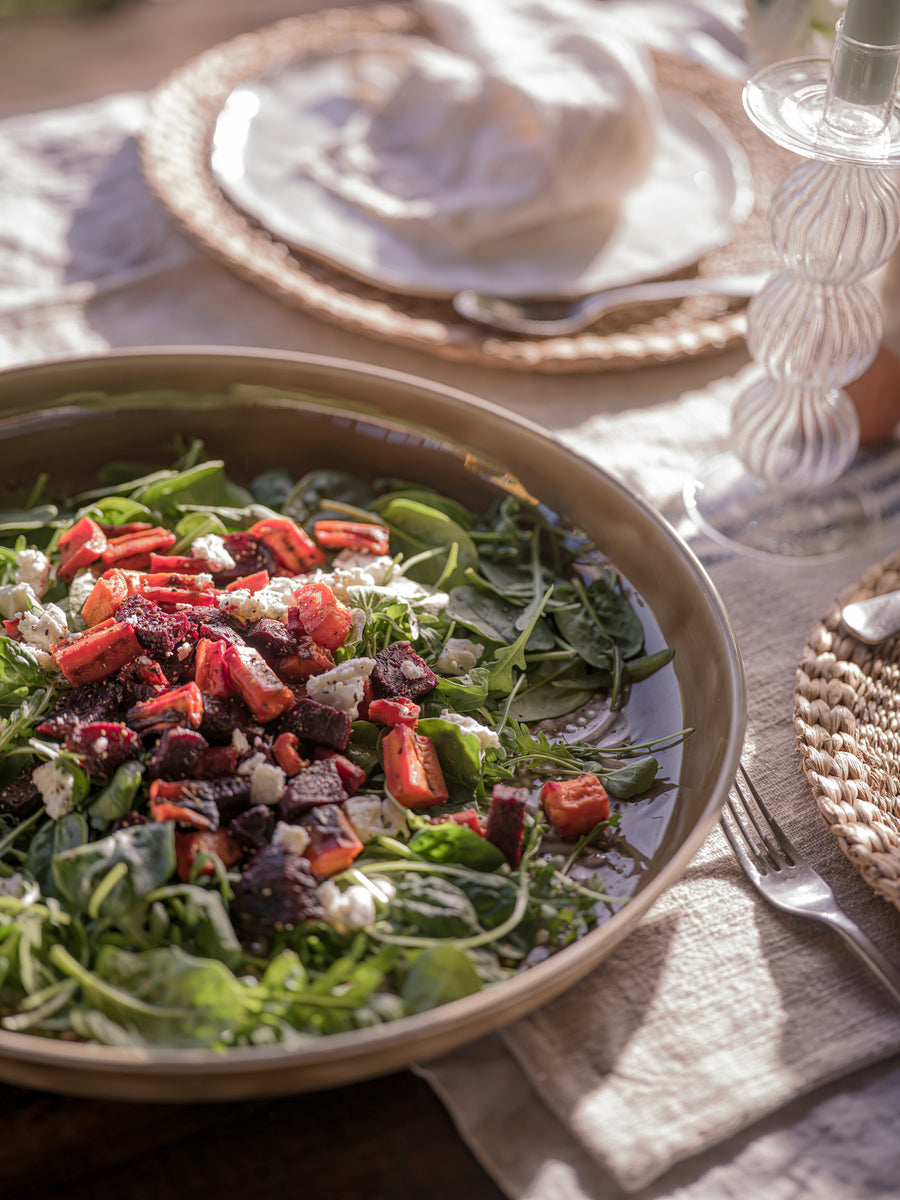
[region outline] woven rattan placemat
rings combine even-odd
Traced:
[[[841,622],[841,608],[849,602],[900,589],[900,556],[899,552],[874,567],[841,594],[828,614],[813,630],[797,668],[794,720],[803,771],[811,786],[820,815],[846,855],[871,887],[900,909],[900,667],[900,636],[870,647],[849,633]]]
[[[416,14],[405,5],[391,4],[362,9],[342,8],[285,20],[214,47],[172,74],[153,94],[143,142],[143,167],[149,183],[181,225],[212,256],[278,299],[348,329],[453,360],[485,366],[556,373],[625,369],[715,353],[740,344],[746,332],[746,302],[704,297],[667,305],[620,310],[589,331],[572,337],[537,340],[482,331],[458,319],[448,301],[405,296],[367,285],[313,256],[294,252],[232,207],[211,175],[209,150],[213,126],[229,93],[239,84],[289,61],[300,52],[327,49],[347,36],[368,32],[424,32]],[[702,102],[717,114],[749,158],[756,204],[726,245],[707,254],[682,275],[726,273],[778,265],[769,240],[766,215],[772,191],[796,159],[771,145],[743,115],[740,86],[700,66],[671,56],[658,55],[657,72],[660,85]]]

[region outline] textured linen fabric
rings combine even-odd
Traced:
[[[501,1033],[424,1068],[475,1153],[509,1195],[532,1200],[579,1200],[623,1194],[698,1200],[729,1196],[884,1200],[896,1191],[897,1105],[900,1067],[886,1059],[900,1048],[900,1017],[872,978],[831,933],[775,912],[754,896],[715,831],[682,877],[608,960],[564,997]],[[458,367],[356,336],[285,308],[203,257],[179,234],[141,180],[136,143],[147,101],[136,94],[0,122],[0,365],[119,347],[168,344],[245,345],[304,350],[406,370],[479,394],[542,423],[653,501],[690,541],[709,569],[731,614],[745,656],[749,694],[748,763],[796,843],[833,883],[843,904],[887,954],[896,957],[898,914],[868,890],[818,821],[794,751],[791,720],[794,665],[810,628],[839,591],[896,544],[900,490],[896,450],[861,457],[854,473],[879,488],[887,518],[874,539],[831,565],[800,568],[741,559],[699,536],[684,516],[679,490],[697,464],[726,443],[730,410],[747,359],[743,353],[621,376],[550,379]]]

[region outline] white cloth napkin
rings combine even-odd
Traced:
[[[620,31],[616,17],[588,0],[419,0],[418,6],[434,33],[434,43],[419,37],[379,36],[354,38],[343,46],[356,112],[330,141],[314,148],[292,147],[295,168],[377,220],[426,229],[428,234],[467,248],[587,211],[606,211],[611,230],[623,196],[642,180],[652,160],[657,104],[650,58]]]

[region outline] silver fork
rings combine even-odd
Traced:
[[[782,910],[819,921],[834,928],[869,967],[896,1000],[900,1003],[900,972],[841,909],[830,886],[800,856],[765,804],[741,763],[733,788],[740,805],[734,803],[731,796],[726,798],[726,806],[734,824],[734,830],[723,814],[720,822],[737,860],[756,889],[771,903]],[[740,775],[755,802],[756,810],[749,804],[740,782]]]

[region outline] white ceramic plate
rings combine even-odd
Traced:
[[[288,246],[314,255],[360,279],[402,293],[445,298],[466,287],[508,295],[574,295],[675,272],[728,241],[736,224],[748,214],[753,202],[751,175],[745,155],[725,127],[707,108],[673,92],[662,93],[663,114],[655,158],[644,182],[626,197],[618,225],[610,235],[606,215],[599,213],[500,239],[463,257],[437,240],[378,222],[298,170],[290,148],[301,143],[309,150],[330,139],[358,110],[351,99],[347,56],[334,52],[300,55],[284,67],[238,86],[228,97],[216,122],[211,153],[211,171],[230,202]]]

